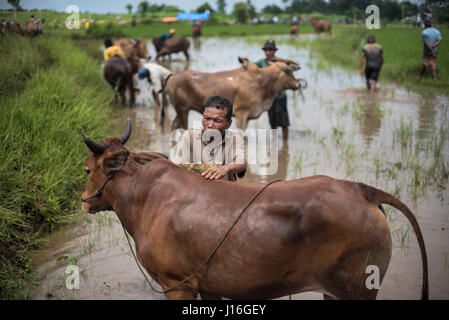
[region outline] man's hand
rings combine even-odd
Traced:
[[[211,168],[203,172],[202,175],[204,178],[213,180],[214,179],[219,179],[225,176],[228,172],[228,171],[225,166],[219,166],[221,167],[217,167]]]
[[[360,72],[362,76],[366,73],[365,72],[364,68],[362,68],[361,67]]]

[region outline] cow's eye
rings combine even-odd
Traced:
[[[92,170],[86,169],[85,170],[86,174],[89,175],[91,171]]]

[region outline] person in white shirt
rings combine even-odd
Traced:
[[[138,73],[138,77],[140,80],[147,79],[151,87],[153,97],[155,101],[156,111],[159,112],[160,110],[160,103],[159,94],[162,93],[168,80],[173,74],[171,71],[156,63],[146,63],[139,69]]]

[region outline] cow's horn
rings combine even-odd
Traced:
[[[83,138],[83,139],[88,148],[95,154],[101,154],[104,152],[105,148],[100,144],[90,139],[84,133],[82,134]]]
[[[128,118],[126,125],[125,131],[124,132],[120,137],[120,139],[123,145],[127,142],[131,134],[132,127],[131,126],[131,122]]]

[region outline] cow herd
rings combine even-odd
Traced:
[[[38,36],[42,34],[42,31],[41,22],[37,20],[38,21],[29,21],[26,26],[24,30],[19,23],[13,20],[7,21],[5,20],[1,22],[0,27],[0,35],[4,35],[8,33],[22,36],[26,36],[33,37]]]
[[[237,58],[242,66],[232,70],[210,73],[188,70],[177,73],[168,79],[164,86],[163,95],[168,94],[169,99],[176,112],[176,117],[172,123],[172,128],[187,128],[189,110],[202,111],[202,107],[208,98],[215,95],[223,96],[233,102],[236,122],[238,128],[245,129],[249,120],[259,118],[262,113],[270,108],[278,91],[287,89],[296,90],[301,87],[300,82],[292,73],[300,69],[299,64],[289,59],[282,59],[278,58],[271,60],[269,67],[262,69],[251,63],[245,58]],[[116,58],[108,60],[104,67],[104,76],[108,83],[120,94],[121,102],[125,104],[125,93],[128,88],[131,106],[135,101],[135,92],[133,76],[142,65],[139,58],[150,59],[146,45],[143,40],[136,39],[132,41],[127,39],[120,39],[113,44],[122,48],[126,55],[126,61]],[[156,59],[172,53],[183,52],[188,60],[189,40],[183,37],[167,39],[162,47],[158,46],[157,37],[153,40],[157,53]]]

